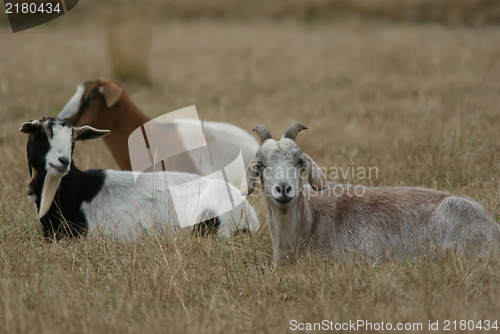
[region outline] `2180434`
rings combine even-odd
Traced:
[[[480,320],[476,321],[472,320],[444,320],[443,325],[443,331],[453,331],[478,330],[482,331],[497,330],[499,329],[498,320],[490,321],[492,320]]]
[[[52,3],[54,2],[42,2],[36,1],[38,2],[13,2],[15,3],[7,2],[5,4],[5,14],[44,14],[61,13],[62,10],[60,2]]]

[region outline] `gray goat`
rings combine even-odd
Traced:
[[[500,226],[480,204],[472,200],[433,190],[414,187],[354,187],[326,182],[325,175],[318,166],[295,142],[296,134],[307,127],[299,123],[291,124],[279,141],[274,140],[265,125],[257,125],[253,130],[259,134],[262,144],[256,155],[247,168],[246,181],[242,186],[242,193],[249,194],[255,189],[256,178],[260,178],[268,210],[270,231],[273,243],[275,263],[303,252],[308,249],[320,252],[328,256],[340,257],[347,253],[354,252],[362,256],[374,259],[385,256],[406,257],[412,258],[429,253],[433,250],[450,250],[457,254],[465,252],[487,257],[491,250],[497,250],[500,244]],[[301,175],[303,171],[307,171],[309,184],[303,184]]]

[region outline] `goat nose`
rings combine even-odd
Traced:
[[[59,162],[65,167],[67,167],[69,164],[69,159],[66,157],[62,156],[58,158]]]
[[[294,193],[293,188],[289,183],[285,182],[280,182],[274,187],[273,196],[279,202],[289,202],[294,197]]]
[[[292,187],[290,184],[284,183],[280,183],[274,188],[276,188],[276,192],[281,195],[289,196],[293,195]]]

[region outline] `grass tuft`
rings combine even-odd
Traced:
[[[106,23],[106,29],[109,54],[113,75],[120,81],[133,81],[145,84],[151,84],[151,80],[149,62],[151,50],[151,34],[145,14],[145,8],[142,3],[134,2],[130,2],[120,6],[115,6],[106,10],[103,16]]]

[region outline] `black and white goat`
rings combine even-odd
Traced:
[[[247,200],[240,197],[233,201],[234,206],[225,211],[220,211],[223,196],[240,194],[236,188],[220,180],[201,178],[197,175],[173,172],[142,173],[136,181],[132,172],[105,170],[94,170],[80,171],[71,160],[75,141],[99,138],[108,134],[109,130],[98,130],[89,126],[73,127],[67,122],[52,118],[45,118],[41,120],[29,121],[23,124],[20,131],[29,135],[27,146],[27,155],[31,178],[29,186],[29,195],[35,200],[38,214],[45,238],[50,239],[65,236],[75,237],[88,235],[100,230],[106,235],[127,239],[137,236],[144,232],[155,230],[167,232],[188,231],[196,230],[200,234],[213,232],[221,236],[228,237],[237,230],[257,231],[259,224],[255,212]],[[179,224],[180,216],[191,219],[192,224]],[[159,180],[166,181],[167,187],[158,186]],[[171,185],[184,185],[181,187],[171,187]],[[180,225],[189,227],[180,229]]]

